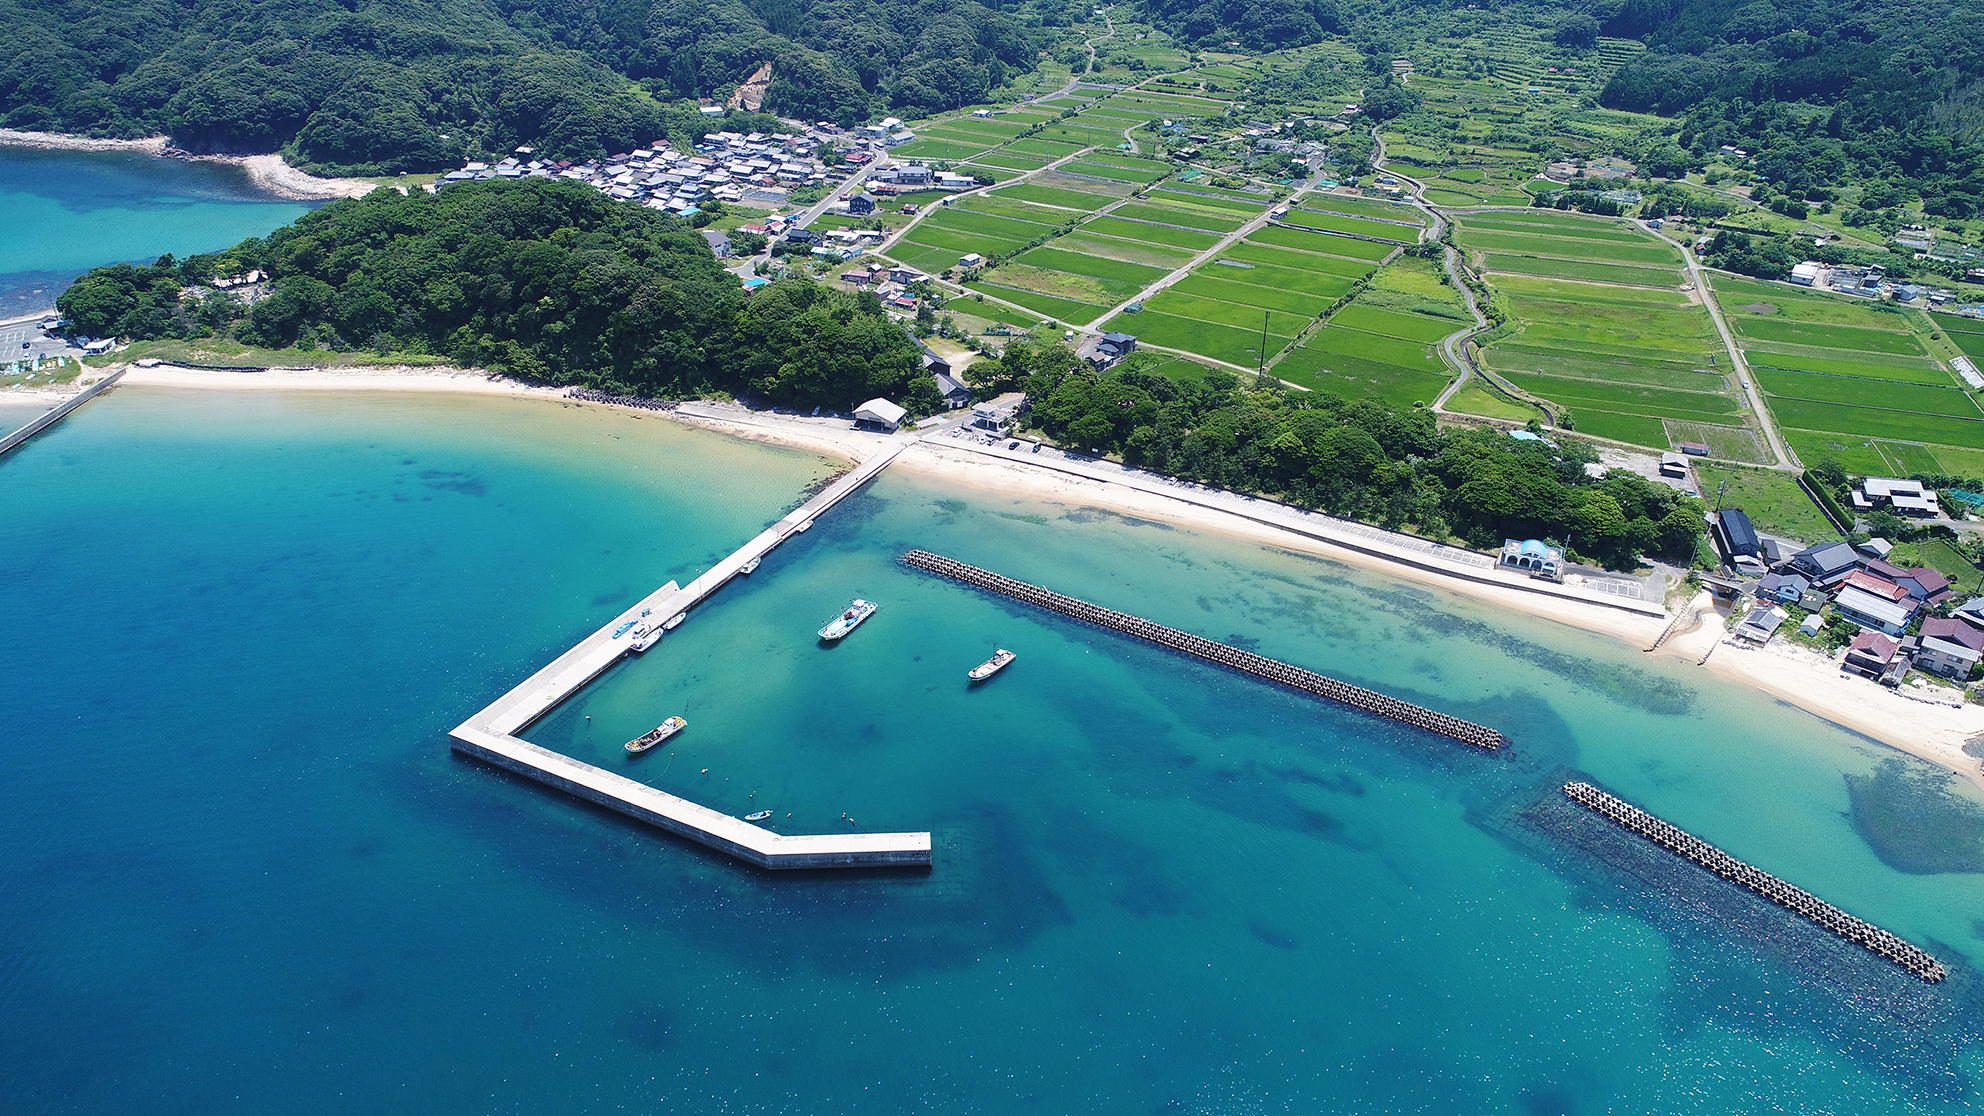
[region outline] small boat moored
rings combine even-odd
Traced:
[[[639,754],[649,750],[677,733],[686,727],[687,721],[679,716],[671,716],[655,729],[625,744],[626,751],[631,754]]]
[[[871,602],[857,598],[852,601],[850,607],[831,620],[818,631],[820,640],[832,642],[843,638],[873,614],[878,606]]]
[[[672,631],[683,623],[686,619],[686,612],[676,614],[663,625],[664,630]]]
[[[753,558],[741,566],[739,572],[743,575],[747,576],[753,573],[762,563],[762,557],[757,558]]]
[[[981,682],[990,678],[1012,663],[1017,657],[1016,653],[1003,649],[998,649],[993,657],[968,672],[968,678],[973,682]]]
[[[753,822],[761,821],[770,817],[774,811],[771,810],[764,810],[744,816],[743,820]]]

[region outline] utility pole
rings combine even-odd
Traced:
[[[1720,483],[1718,487],[1718,494],[1716,508],[1717,514],[1721,514],[1723,499],[1729,480],[1725,477]]]
[[[1257,377],[1264,375],[1266,350],[1265,342],[1269,318],[1269,310],[1263,309],[1263,326],[1259,352],[1259,366],[1257,370]]]

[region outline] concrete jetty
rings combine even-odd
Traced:
[[[1947,976],[1946,967],[1932,955],[1888,931],[1881,929],[1734,857],[1651,814],[1589,784],[1576,782],[1564,785],[1563,792],[1568,798],[1618,825],[1661,846],[1796,913],[1819,926],[1890,961],[1927,982],[1939,982]]]
[[[454,749],[758,865],[773,869],[926,865],[931,862],[929,832],[785,836],[530,743],[516,736],[631,651],[630,635],[614,636],[624,625],[645,615],[657,624],[689,612],[755,560],[760,559],[866,483],[915,442],[913,438],[898,438],[682,588],[672,581],[658,588],[451,731]]]
[[[1486,751],[1498,751],[1506,741],[1498,731],[1258,655],[1085,602],[922,550],[912,550],[901,558],[905,564],[1154,643],[1365,711],[1431,731]]]
[[[84,389],[49,411],[0,439],[0,455],[4,455],[63,418],[107,389],[123,376],[124,370],[119,368],[103,379]]]

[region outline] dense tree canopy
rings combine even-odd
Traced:
[[[1434,536],[1455,535],[1478,547],[1495,546],[1505,537],[1545,537],[1566,543],[1587,560],[1628,568],[1644,553],[1689,563],[1704,529],[1701,506],[1670,488],[1621,470],[1594,480],[1584,469],[1597,455],[1575,440],[1556,447],[1487,429],[1440,430],[1426,408],[1395,409],[1371,400],[1348,401],[1327,393],[1283,391],[1272,384],[1249,390],[1232,374],[1213,370],[1197,383],[1181,384],[1143,368],[1136,357],[1106,374],[1096,374],[1064,348],[1015,343],[996,361],[980,361],[966,375],[979,391],[1026,390],[1034,400],[1031,422],[1052,436],[1087,450],[1119,454],[1131,464],[1225,487],[1276,494],[1297,504],[1395,527],[1408,524]]]
[[[723,92],[769,60],[776,64],[768,101],[776,111],[853,123],[890,107],[929,112],[980,99],[1015,73],[1033,69],[1040,47],[1059,37],[1037,12],[1024,19],[974,0],[760,0],[616,0],[591,5],[562,0],[510,0],[491,6],[464,0],[288,0],[280,4],[211,0],[0,0],[0,124],[11,128],[126,137],[164,133],[195,151],[264,152],[283,148],[301,164],[337,173],[437,169],[462,157],[531,143],[556,156],[594,157],[656,139],[658,101]]]
[[[735,277],[723,271],[700,236],[673,217],[613,201],[586,186],[541,179],[459,185],[435,195],[386,191],[324,207],[263,239],[251,239],[225,252],[141,269],[125,265],[94,270],[61,296],[57,305],[79,333],[140,339],[228,333],[251,344],[434,354],[540,381],[617,387],[653,394],[752,393],[782,404],[844,408],[877,394],[908,399],[925,379],[916,347],[873,298],[826,289],[805,279],[780,280],[747,299]],[[258,267],[272,276],[272,292],[248,306],[197,285]]]

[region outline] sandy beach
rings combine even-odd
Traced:
[[[1526,592],[1516,587],[1450,577],[1156,493],[1030,466],[1021,459],[1003,460],[926,442],[903,455],[894,466],[975,490],[1110,510],[1323,557],[1620,640],[1644,650],[1666,628],[1665,620],[1592,604]],[[1722,678],[1759,689],[1804,710],[1957,773],[1984,788],[1984,768],[1962,748],[1969,739],[1984,734],[1984,706],[1952,707],[1914,699],[1842,672],[1836,661],[1777,640],[1763,650],[1731,643],[1723,616],[1712,609],[1704,592],[1690,605],[1700,611],[1698,625],[1669,639],[1656,654],[1697,663]],[[317,369],[235,373],[163,367],[128,369],[124,384],[234,389],[454,391],[559,398],[563,391],[460,369]],[[690,405],[690,412],[645,412],[706,429],[850,460],[862,460],[888,440],[883,435],[853,430],[842,420],[763,414],[725,406]]]
[[[248,156],[216,155],[190,156],[195,161],[223,163],[242,167],[257,187],[285,198],[307,200],[361,196],[377,188],[377,184],[357,179],[317,177],[292,167],[278,153]],[[131,151],[160,156],[170,145],[169,137],[157,136],[139,139],[99,139],[69,135],[0,129],[0,145],[57,150],[100,151]]]

